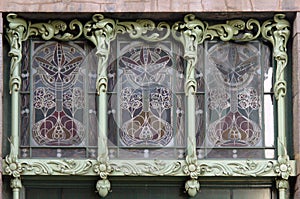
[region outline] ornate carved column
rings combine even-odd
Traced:
[[[173,36],[177,41],[181,42],[184,48],[184,57],[186,61],[185,78],[185,92],[187,100],[186,105],[187,114],[186,115],[186,122],[187,136],[187,154],[186,159],[187,165],[183,168],[186,174],[190,175],[191,179],[186,182],[185,188],[188,193],[192,197],[196,195],[200,188],[200,184],[197,180],[200,169],[199,165],[197,164],[196,145],[196,125],[195,102],[196,98],[195,94],[197,87],[195,77],[195,66],[197,62],[198,44],[202,41],[203,37],[203,32],[206,26],[199,20],[195,19],[195,15],[188,15],[184,17],[184,22],[178,22],[174,24],[172,28],[173,32]]]
[[[21,182],[19,178],[19,172],[15,172],[18,168],[17,164],[19,145],[19,122],[18,118],[19,110],[19,90],[21,86],[21,78],[19,73],[21,65],[22,53],[22,41],[26,40],[27,28],[27,24],[25,20],[15,18],[18,17],[14,14],[10,14],[6,17],[9,23],[9,27],[6,32],[6,36],[10,45],[10,50],[8,55],[11,57],[10,74],[10,92],[12,96],[12,102],[11,134],[10,143],[11,141],[10,154],[6,157],[6,161],[9,163],[9,167],[13,172],[18,174],[18,175],[13,175],[14,178],[11,181],[11,187],[13,190],[13,199],[18,199],[21,187]]]
[[[115,25],[116,27],[115,21],[111,19],[105,19],[103,15],[97,14],[93,16],[92,20],[85,24],[84,29],[84,36],[88,39],[93,42],[97,49],[96,54],[98,61],[97,69],[97,73],[96,88],[98,96],[98,163],[93,170],[100,175],[101,179],[97,183],[96,187],[100,196],[105,197],[111,189],[110,183],[107,179],[108,175],[112,170],[108,162],[107,135],[107,83],[108,83],[107,74],[108,58],[110,50],[110,43],[116,36]]]
[[[287,153],[286,136],[286,121],[285,106],[286,108],[285,100],[287,85],[286,87],[285,74],[285,68],[287,65],[288,60],[287,49],[287,41],[289,37],[290,33],[289,29],[290,25],[288,21],[284,19],[286,15],[280,14],[274,15],[274,20],[268,20],[263,23],[262,28],[262,34],[263,38],[271,42],[273,46],[273,57],[276,63],[276,73],[274,89],[275,97],[277,101],[277,117],[278,125],[277,123],[278,131],[277,145],[278,149],[278,165],[274,168],[281,178],[282,179],[277,180],[277,187],[279,190],[280,199],[286,198],[285,194],[288,187],[288,179],[291,172],[291,167],[289,161],[289,157]]]
[[[60,34],[68,28],[65,22],[58,20],[53,21],[48,23],[37,23],[33,24],[24,20],[25,19],[18,18],[16,14],[7,14],[7,20],[9,23],[8,27],[6,30],[6,37],[8,41],[10,46],[10,50],[8,54],[11,58],[10,69],[10,91],[12,98],[11,122],[10,153],[5,159],[6,164],[5,171],[14,177],[11,181],[11,186],[13,190],[13,198],[18,199],[20,190],[22,186],[21,183],[20,176],[23,171],[20,164],[18,159],[19,153],[19,139],[20,135],[19,128],[19,93],[21,85],[21,79],[20,74],[22,55],[22,42],[28,39],[29,36],[36,35],[40,35],[44,40],[48,40],[52,38],[65,41],[69,40],[76,39],[81,35],[82,24],[77,20],[73,20],[69,25],[70,30],[74,30],[79,26],[79,34],[75,36],[69,33]]]

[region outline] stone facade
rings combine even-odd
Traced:
[[[300,71],[299,67],[300,63],[300,0],[268,0],[264,1],[260,0],[182,0],[97,0],[12,0],[0,0],[0,10],[1,14],[0,21],[0,53],[3,53],[2,45],[3,39],[3,20],[2,13],[17,12],[55,12],[60,15],[63,15],[63,12],[78,13],[82,12],[83,13],[102,13],[109,12],[107,13],[138,12],[149,12],[150,14],[156,12],[162,13],[183,12],[220,12],[226,15],[232,13],[241,12],[241,16],[245,12],[258,12],[259,15],[262,12],[277,12],[290,13],[294,18],[293,24],[294,23],[291,40],[293,40],[292,55],[292,66],[293,82],[292,86],[293,108],[293,135],[294,157],[290,158],[297,160],[299,166],[300,164],[300,95],[299,91],[300,83]],[[3,66],[0,72],[0,96],[1,94],[0,103],[2,105],[3,94]],[[300,198],[300,179],[299,177],[295,187],[295,198]],[[2,121],[5,115],[1,110],[0,112],[0,129],[3,129]],[[2,195],[1,190],[2,183],[0,185],[0,199]],[[297,170],[298,176],[300,173],[300,166]],[[0,56],[0,63],[3,63],[2,56]],[[2,140],[2,130],[0,133],[0,140]],[[1,153],[1,142],[0,143],[0,155]],[[1,162],[0,160],[0,169],[2,169]],[[1,178],[0,174],[0,181],[2,182]]]
[[[296,11],[300,10],[300,0],[269,0],[265,1],[257,0],[219,0],[215,1],[207,0],[133,0],[31,0],[27,1],[19,0],[0,1],[0,11],[5,12],[79,12],[229,12],[240,11],[244,12],[261,11]]]

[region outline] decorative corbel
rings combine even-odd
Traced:
[[[6,16],[9,23],[8,27],[6,30],[6,37],[10,45],[10,50],[8,54],[11,58],[10,75],[10,92],[12,95],[13,91],[18,92],[21,86],[21,79],[19,73],[20,68],[21,64],[22,54],[22,41],[26,40],[27,28],[28,30],[27,22],[22,19],[16,17],[18,16],[14,14],[10,14]]]
[[[98,193],[101,197],[105,197],[111,190],[111,186],[110,182],[107,178],[108,176],[113,170],[108,161],[108,158],[103,157],[105,158],[98,157],[98,162],[94,167],[94,172],[95,172],[99,175],[101,179],[97,181],[96,188]]]

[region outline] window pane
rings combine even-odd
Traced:
[[[197,133],[198,147],[198,158],[206,157],[211,158],[265,158],[264,148],[266,147],[264,139],[264,115],[263,110],[272,110],[273,105],[268,101],[264,101],[264,88],[268,87],[264,81],[269,82],[272,77],[272,70],[270,73],[269,56],[268,49],[259,42],[252,42],[245,44],[239,44],[227,42],[205,42],[204,62],[200,60],[199,64],[205,65],[201,72],[204,72],[205,92],[205,122],[206,128],[205,132]],[[274,140],[273,129],[268,131],[268,135]],[[273,126],[273,118],[272,117],[266,125]],[[271,95],[269,89],[265,95]],[[267,104],[268,108],[263,109]],[[201,96],[201,91],[198,95]],[[273,113],[269,111],[268,114]]]
[[[23,90],[21,93],[21,104],[22,108],[21,112],[22,120],[20,125],[22,130],[21,143],[21,157],[27,157],[31,156],[36,157],[86,157],[88,153],[92,154],[84,148],[90,145],[96,147],[95,136],[97,132],[89,127],[97,126],[94,118],[95,112],[95,94],[87,91],[90,86],[87,81],[85,62],[89,49],[85,42],[80,41],[74,42],[65,42],[29,40],[25,43],[23,52],[24,56],[22,67],[22,80]],[[71,146],[73,149],[66,149]]]
[[[168,41],[155,44],[151,44],[144,42],[132,42],[119,38],[116,43],[118,55],[117,60],[112,60],[112,63],[108,69],[109,79],[109,108],[108,112],[109,116],[109,138],[110,158],[184,158],[185,143],[184,118],[184,94],[183,90],[184,80],[183,75],[184,67],[182,58],[174,50],[174,43]]]

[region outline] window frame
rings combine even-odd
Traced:
[[[223,177],[272,177],[276,180],[280,199],[285,199],[289,176],[295,176],[295,170],[296,164],[294,160],[290,160],[287,152],[286,133],[285,98],[287,89],[284,72],[287,64],[287,41],[290,33],[289,24],[284,14],[276,14],[273,19],[266,20],[261,26],[258,20],[251,19],[247,21],[239,20],[230,20],[225,23],[209,25],[209,22],[202,21],[192,14],[185,15],[184,20],[172,24],[172,26],[165,22],[161,22],[156,25],[152,20],[120,21],[116,19],[106,18],[100,14],[93,15],[92,19],[84,24],[77,20],[71,21],[69,25],[63,21],[58,21],[34,23],[19,17],[15,14],[7,14],[8,26],[5,33],[10,46],[9,56],[11,57],[10,68],[11,116],[11,135],[10,152],[3,162],[3,174],[12,176],[11,183],[14,199],[19,198],[20,190],[22,186],[21,179],[22,174],[32,176],[36,175],[63,176],[69,175],[84,176],[100,176],[96,188],[100,196],[105,197],[111,188],[108,176],[182,176],[189,177],[185,185],[187,193],[191,196],[196,195],[200,187],[198,177],[218,176]],[[182,44],[186,63],[186,71],[191,71],[185,76],[186,112],[187,155],[185,160],[109,160],[108,154],[107,139],[108,128],[107,123],[107,111],[98,111],[98,159],[29,159],[19,158],[19,137],[20,133],[19,126],[20,116],[19,111],[19,95],[21,83],[20,71],[22,56],[22,42],[33,36],[39,36],[45,40],[55,39],[63,41],[75,40],[82,36],[93,43],[97,49],[96,54],[98,61],[97,81],[96,82],[98,110],[107,110],[107,67],[110,48],[110,42],[114,40],[118,34],[128,34],[131,39],[141,39],[150,42],[162,41],[167,37],[158,30],[166,28],[167,34],[171,34],[175,40]],[[236,41],[245,42],[253,40],[259,37],[267,41],[274,47],[272,56],[276,66],[274,91],[277,102],[277,130],[278,136],[277,151],[278,159],[264,160],[259,159],[251,160],[198,160],[196,154],[195,103],[195,96],[196,86],[194,69],[197,62],[197,51],[198,45],[209,39],[219,39],[223,41]],[[78,30],[78,34],[73,35],[74,30]]]

